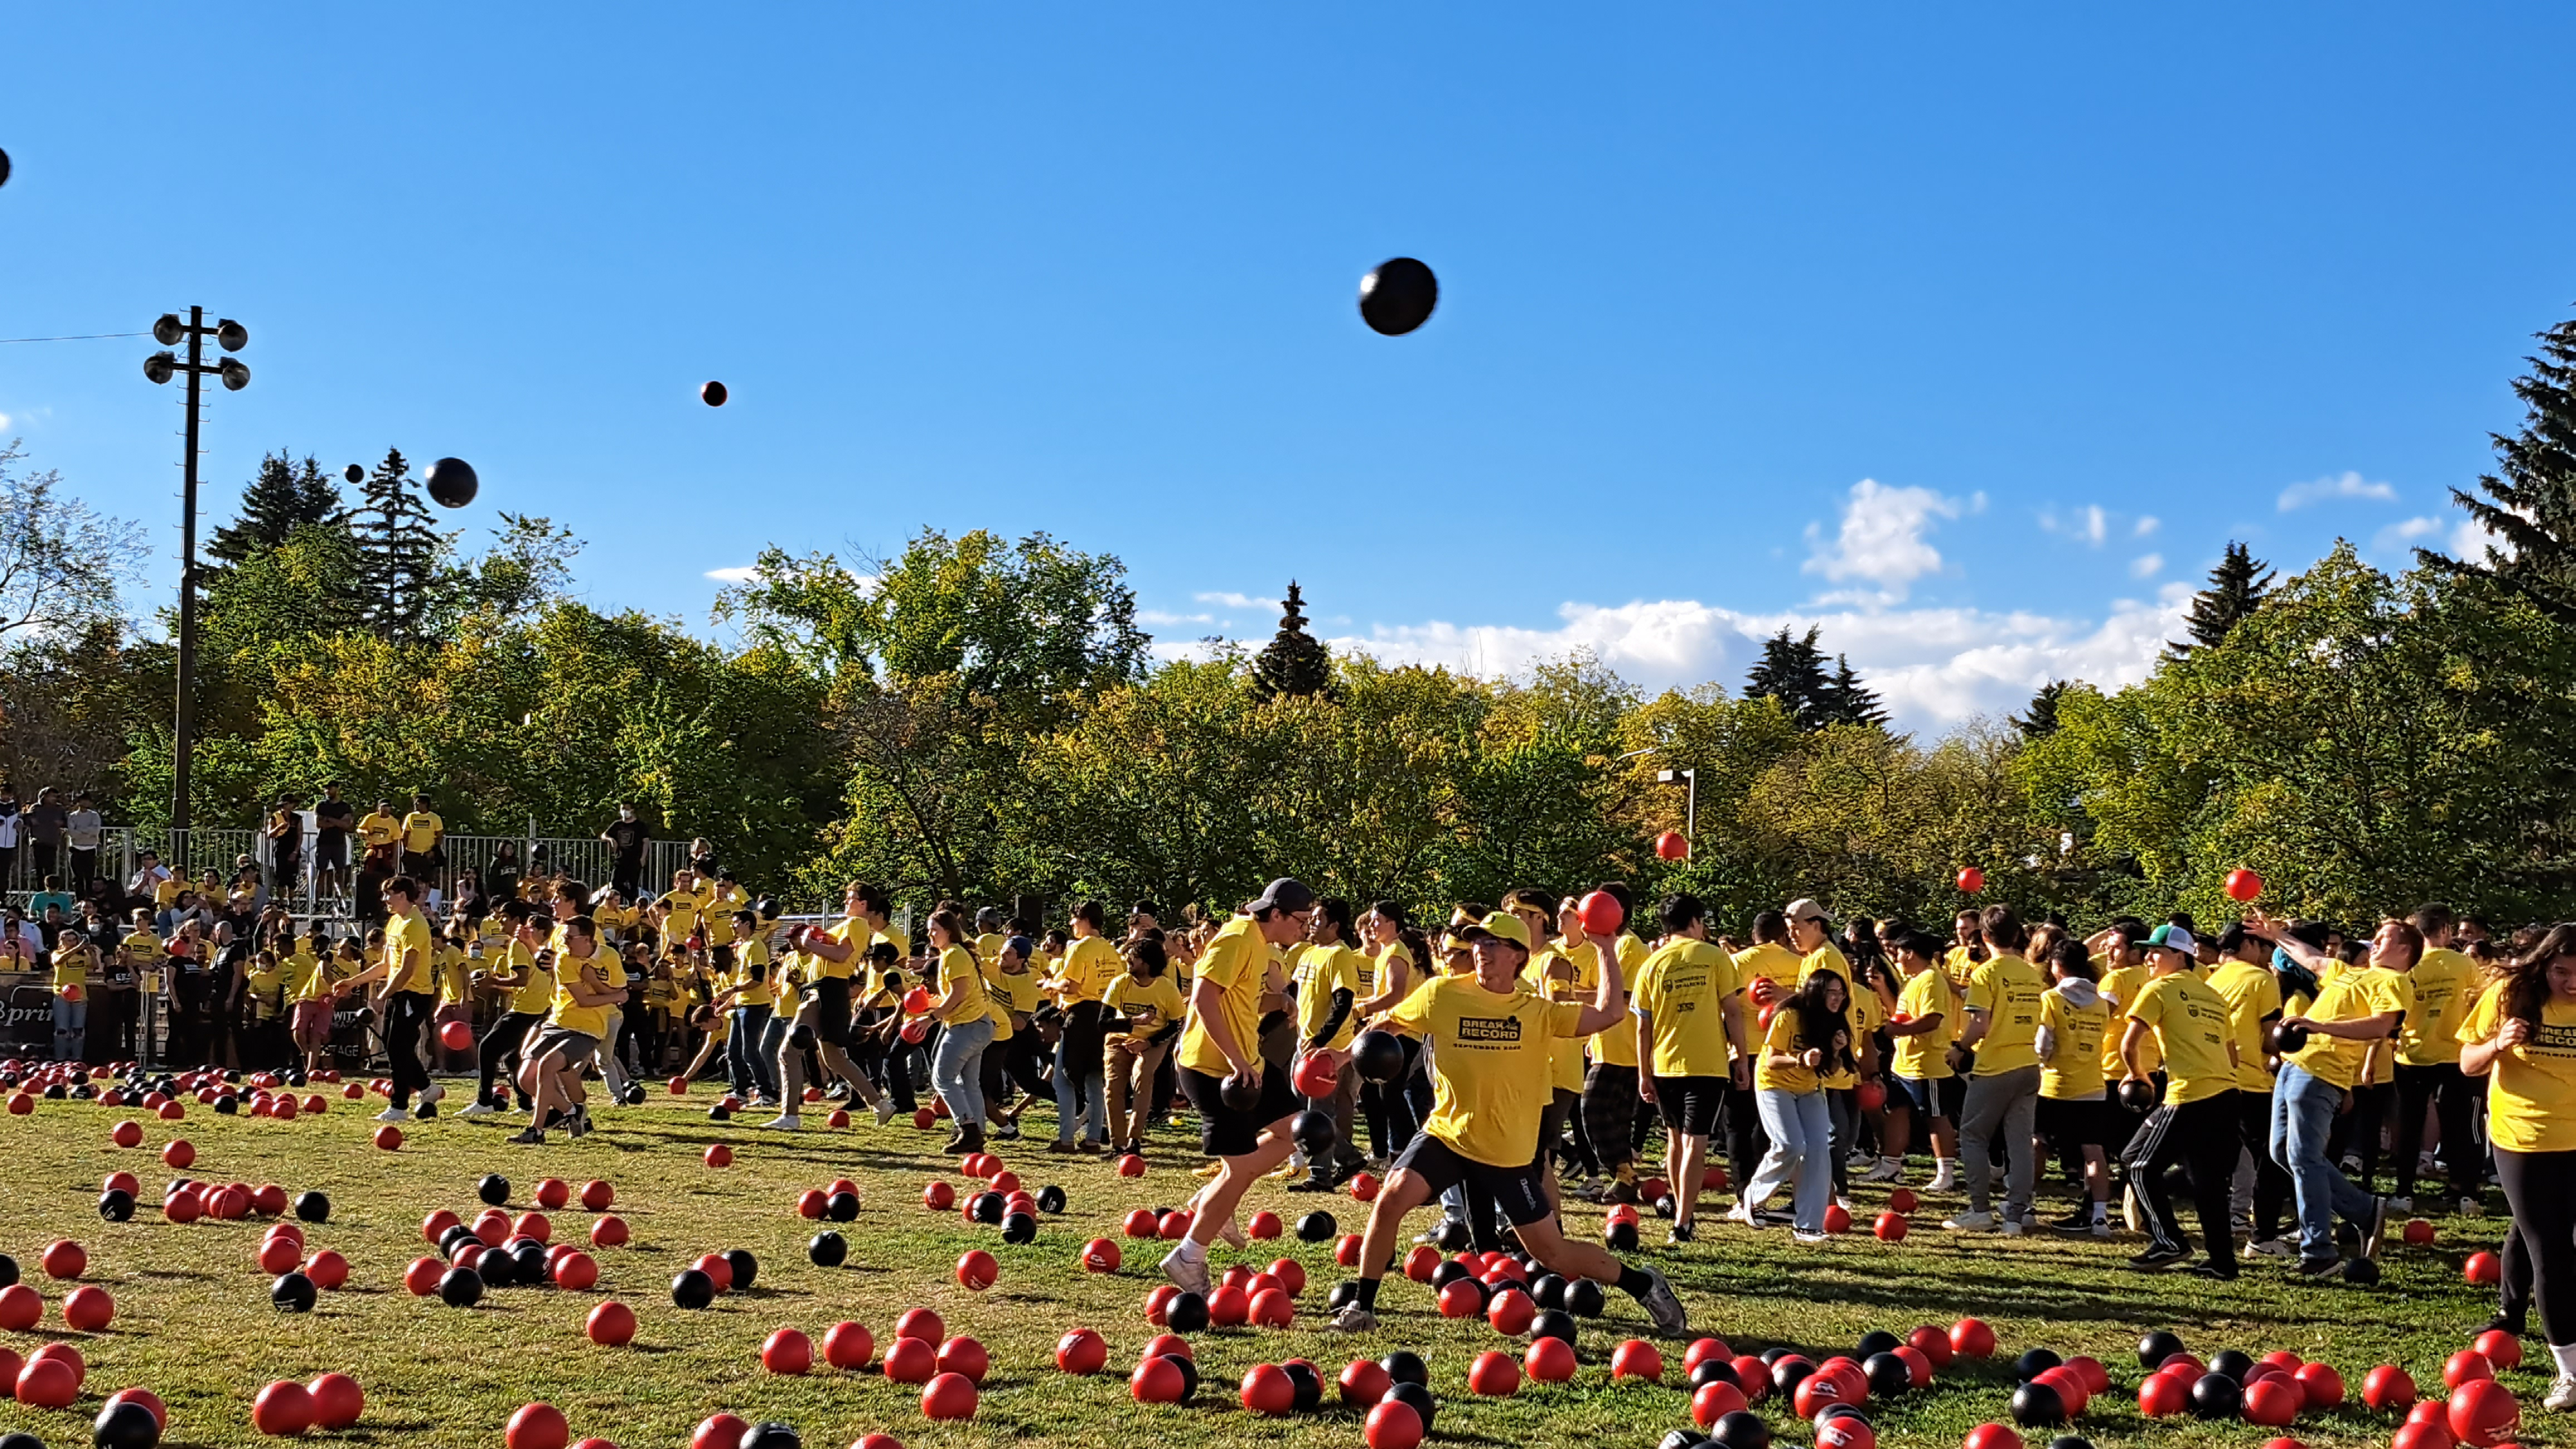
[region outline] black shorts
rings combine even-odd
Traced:
[[[1238,1111],[1225,1105],[1222,1090],[1225,1079],[1183,1066],[1179,1071],[1179,1088],[1202,1120],[1201,1142],[1204,1154],[1221,1158],[1241,1156],[1254,1151],[1263,1132],[1293,1115],[1301,1106],[1291,1088],[1286,1070],[1265,1064],[1262,1071],[1260,1101],[1251,1109]]]
[[[809,998],[817,1006],[813,1027],[819,1043],[845,1049],[849,1044],[852,1020],[849,997],[850,983],[846,977],[820,977],[807,987]]]
[[[2035,1133],[2060,1150],[2088,1146],[2104,1146],[2109,1141],[2107,1115],[2114,1107],[2109,1099],[2077,1100],[2056,1099],[2043,1096],[2037,1100],[2034,1122]]]
[[[1707,1136],[1713,1133],[1729,1082],[1726,1077],[1708,1076],[1669,1077],[1657,1075],[1653,1078],[1658,1110],[1668,1129],[1689,1136]]]
[[[346,832],[322,831],[316,837],[315,859],[317,867],[328,869],[345,868],[348,862],[348,847],[349,837]]]
[[[1547,1219],[1552,1213],[1543,1186],[1540,1167],[1534,1162],[1516,1167],[1500,1167],[1467,1158],[1427,1131],[1418,1133],[1392,1166],[1397,1171],[1409,1171],[1424,1179],[1434,1197],[1471,1178],[1490,1192],[1512,1226],[1519,1227]]]

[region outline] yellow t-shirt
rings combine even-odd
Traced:
[[[1825,1048],[1828,1043],[1807,1041],[1803,1031],[1803,1017],[1792,1004],[1785,1001],[1778,1004],[1767,1027],[1763,1029],[1761,1045],[1756,1055],[1755,1084],[1757,1089],[1804,1095],[1817,1091],[1820,1085],[1818,1073],[1809,1067],[1775,1065],[1772,1060],[1774,1053],[1797,1057],[1812,1048]]]
[[[1865,991],[1857,985],[1847,959],[1836,947],[1829,943],[1816,948],[1800,961],[1796,983],[1803,985],[1806,977],[1819,970],[1831,971],[1844,981],[1847,1000],[1845,1012],[1853,1060],[1857,1065],[1863,1044],[1881,1023],[1884,1011],[1874,991]],[[1849,1090],[1857,1085],[1857,1071],[1838,1069],[1825,1073],[1822,1085],[1831,1090]]]
[[[1556,1042],[1576,1038],[1585,1007],[1576,1002],[1548,1002],[1517,981],[1508,996],[1487,992],[1475,976],[1449,976],[1434,980],[1386,1015],[1388,1020],[1432,1041],[1434,1109],[1422,1129],[1460,1155],[1489,1166],[1525,1168],[1534,1158],[1541,1115],[1552,1099],[1551,1055]]]
[[[2301,1015],[2313,1021],[2336,1022],[2359,1020],[2389,1012],[2407,1013],[2413,1003],[2407,977],[2375,966],[2344,970],[2322,985],[2315,1001]],[[2347,1090],[2353,1087],[2374,1042],[2340,1038],[2313,1032],[2298,1051],[2283,1054],[2284,1061],[2296,1064],[2313,1076]]]
[[[1893,1038],[1893,1067],[1898,1076],[1913,1080],[1944,1080],[1953,1074],[1947,1058],[1947,1045],[1955,1036],[1961,1008],[1956,992],[1946,972],[1937,965],[1926,968],[1908,980],[1899,996],[1898,1009],[1916,1022],[1939,1014],[1942,1023],[1932,1030]]]
[[[469,978],[468,958],[462,947],[451,941],[441,939],[438,945],[438,997],[442,1005],[470,1004],[472,999]]]
[[[823,932],[830,939],[853,948],[849,956],[839,961],[829,960],[817,953],[809,957],[817,979],[849,979],[866,969],[864,958],[875,937],[874,929],[861,917],[844,917]]]
[[[734,1006],[751,1007],[774,1005],[774,997],[765,960],[760,962],[749,960],[749,951],[737,951],[734,969],[724,981],[725,986],[742,988],[734,1000]]]
[[[954,992],[956,997],[950,1007],[935,1014],[942,1020],[951,1023],[965,1023],[989,1018],[991,1006],[984,989],[982,969],[970,948],[952,944],[940,952],[936,964],[938,983],[933,999]]]
[[[1651,1028],[1651,1071],[1657,1077],[1725,1077],[1730,1069],[1731,1046],[1725,1027],[1724,1004],[1738,992],[1733,959],[1719,947],[1688,937],[1675,937],[1651,952],[1641,966],[1631,990],[1632,1012],[1647,1019]]]
[[[2101,1047],[2112,1016],[2108,1003],[2097,993],[2079,1007],[2057,988],[2043,992],[2040,1019],[2056,1040],[2054,1054],[2042,1064],[2041,1097],[2069,1102],[2100,1100],[2106,1092]]]
[[[701,905],[699,897],[694,891],[675,889],[662,896],[660,903],[667,909],[661,935],[666,943],[679,943],[696,932]],[[836,939],[842,939],[837,925],[831,930]]]
[[[1106,1005],[1128,1018],[1128,1032],[1139,1037],[1152,1036],[1180,1018],[1186,1006],[1179,984],[1169,974],[1141,981],[1130,971],[1123,971],[1108,987],[1103,998]]]
[[[2269,968],[2236,960],[2225,960],[2210,971],[2205,981],[2226,1003],[2229,1010],[2231,1035],[2237,1048],[2236,1084],[2241,1089],[2263,1094],[2271,1091],[2273,1084],[2263,1048],[2263,1018],[2280,1013],[2283,1007],[2278,979]]]
[[[2123,1016],[2152,975],[2145,965],[2116,968],[2103,974],[2098,986],[2112,1005],[2115,1019]],[[2126,1076],[2126,1065],[2119,1051],[2124,1030],[2106,1030],[2103,1042],[2103,1065],[2107,1078],[2116,1081]],[[2163,1057],[2151,1033],[2141,1045],[2142,1067],[2151,1074],[2162,1069]]]
[[[1238,1050],[1258,1063],[1259,998],[1272,957],[1258,922],[1248,916],[1234,916],[1219,929],[1198,962],[1198,979],[1219,988],[1218,1007]],[[1179,1063],[1186,1068],[1220,1078],[1234,1070],[1211,1036],[1201,1015],[1194,1012],[1182,1037]],[[1089,984],[1088,972],[1076,975],[1075,961],[1089,942],[1098,940],[1106,952],[1106,941],[1094,936],[1076,944],[1067,961],[1067,978]],[[1103,983],[1088,986],[1090,994],[1077,999],[1096,999]]]
[[[988,932],[979,935],[975,940],[974,949],[979,959],[989,966],[996,963],[1007,943],[1007,938],[999,933]]]
[[[88,973],[89,948],[84,946],[76,948],[66,947],[56,949],[51,956],[51,983],[56,990],[66,986],[86,986],[89,978]]]
[[[323,969],[321,960],[308,950],[300,950],[281,962],[281,976],[285,999],[292,1001],[322,1000],[330,996],[330,978]]]
[[[385,926],[384,960],[388,992],[408,992],[424,994],[433,986],[436,966],[434,940],[425,914],[416,910],[407,916],[389,916]]]
[[[1374,965],[1358,951],[1344,944],[1324,945],[1308,944],[1299,951],[1295,967],[1297,1028],[1300,1045],[1311,1042],[1331,1016],[1333,992],[1346,990],[1352,993],[1353,1008],[1324,1047],[1337,1050],[1346,1048],[1356,1036],[1358,1016],[1356,1004],[1367,996],[1361,976]]]
[[[1621,1020],[1597,1033],[1588,1040],[1587,1051],[1592,1060],[1601,1064],[1634,1069],[1638,1065],[1633,1021],[1623,1014]],[[1621,969],[1625,994],[1632,1001],[1636,975],[1652,951],[1636,934],[1622,931],[1616,939],[1616,956]],[[1577,960],[1579,970],[1598,971],[1598,951],[1587,942],[1567,953]],[[1598,976],[1587,976],[1597,984]]]
[[[2198,977],[2185,969],[2151,979],[2124,1015],[2153,1029],[2164,1058],[2167,1081],[2164,1102],[2182,1104],[2204,1100],[2236,1089],[2237,1077],[2226,1052],[2232,1031],[2228,1003]]]
[[[523,943],[514,939],[509,944],[506,960],[510,974],[527,973],[529,980],[513,992],[509,1010],[515,1013],[544,1014],[550,1009],[556,990],[555,974],[550,967],[540,968],[535,964],[533,952]]]
[[[444,828],[443,820],[431,811],[413,811],[404,816],[401,822],[405,851],[412,853],[425,853],[435,848]]]
[[[1986,1034],[1976,1043],[1972,1076],[1990,1076],[2038,1065],[2035,1042],[2044,983],[2031,963],[2017,955],[2001,951],[1977,967],[1966,994],[1965,1009],[1983,1012],[1987,1018]]]
[[[123,944],[137,965],[147,966],[159,962],[165,954],[164,944],[154,931],[138,928],[123,939]]]
[[[1583,971],[1587,962],[1574,960],[1550,948],[1536,951],[1525,964],[1519,978],[1536,994],[1552,1002],[1588,1003],[1598,987],[1598,977]],[[1550,1052],[1550,1090],[1581,1092],[1584,1075],[1584,1043],[1581,1038],[1553,1043]],[[1560,970],[1572,973],[1574,980],[1560,979]],[[1589,960],[1597,973],[1597,952]]]
[[[1740,987],[1750,990],[1755,977],[1767,977],[1784,990],[1792,990],[1803,979],[1807,969],[1803,957],[1779,943],[1762,943],[1735,955],[1735,977]],[[1847,964],[1842,972],[1848,982],[1850,973]]]
[[[2553,998],[2543,1001],[2539,1025],[2527,1043],[2497,1055],[2491,1068],[2488,1093],[2488,1136],[2494,1147],[2520,1153],[2552,1153],[2576,1150],[2576,1005],[2561,1004]],[[2458,1040],[2481,1042],[2492,1039],[2505,1019],[2501,984],[2482,992],[2457,1029]]]
[[[1061,999],[1064,1006],[1100,1001],[1108,984],[1125,971],[1125,966],[1114,945],[1104,936],[1087,936],[1072,941],[1056,973],[1058,982],[1070,988]],[[1269,958],[1268,944],[1255,931],[1255,942],[1261,946],[1257,967],[1266,965]],[[1228,1069],[1221,1065],[1215,1068],[1193,1068],[1221,1074]],[[1237,1038],[1248,1052],[1252,1048],[1248,1040]],[[1232,929],[1236,922],[1230,921],[1226,929]],[[1260,975],[1257,968],[1254,974],[1256,983]]]
[[[2471,1004],[2471,996],[2481,971],[2473,959],[2448,947],[2427,950],[2408,975],[2412,990],[2413,1004],[2401,1026],[2398,1048],[2398,1061],[2411,1067],[2457,1062],[2460,1053],[2459,1024]]]
[[[401,822],[392,815],[379,811],[369,814],[358,823],[362,846],[372,849],[391,844],[402,832]]]
[[[579,978],[580,967],[586,965],[604,974],[606,952],[596,952],[586,960],[577,960],[568,954],[561,957],[550,1017],[551,1024],[559,1028],[596,1037],[605,1037],[609,1007],[604,1006],[586,1007],[576,1005],[571,984]]]

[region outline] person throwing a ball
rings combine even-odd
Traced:
[[[1511,913],[1498,911],[1458,932],[1473,948],[1474,972],[1436,977],[1373,1024],[1429,1041],[1435,1106],[1371,1208],[1362,1246],[1358,1298],[1335,1314],[1334,1328],[1355,1333],[1375,1328],[1377,1292],[1400,1239],[1404,1217],[1451,1187],[1473,1179],[1490,1192],[1526,1249],[1551,1273],[1615,1285],[1637,1299],[1660,1333],[1678,1338],[1687,1332],[1686,1313],[1667,1281],[1654,1268],[1627,1267],[1601,1247],[1566,1240],[1557,1224],[1543,1179],[1546,1161],[1537,1138],[1543,1112],[1551,1098],[1552,1043],[1591,1036],[1624,1020],[1625,991],[1613,937],[1584,930],[1601,963],[1592,1001],[1549,1002],[1520,977],[1532,951],[1525,926]],[[1319,1053],[1338,1069],[1348,1052]]]

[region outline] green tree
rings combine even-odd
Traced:
[[[398,450],[391,450],[362,484],[362,499],[350,512],[351,529],[357,540],[357,586],[362,624],[389,642],[416,641],[430,637],[442,605],[441,577],[452,548],[452,540],[435,529],[419,483],[410,477],[410,466]]]
[[[297,463],[284,452],[266,454],[252,481],[245,486],[237,518],[213,532],[205,552],[221,565],[240,565],[285,544],[299,529],[340,524],[344,513],[337,482],[309,455]]]
[[[2220,562],[2211,572],[2209,586],[2196,596],[2185,624],[2192,641],[2169,643],[2169,652],[2176,657],[2187,655],[2197,648],[2213,647],[2223,642],[2237,625],[2260,608],[2274,579],[2266,562],[2252,558],[2246,544],[2230,541]]]
[[[2453,498],[2493,540],[2476,560],[2456,560],[2426,549],[2417,551],[2421,564],[2450,572],[2499,578],[2563,622],[2576,622],[2576,320],[2569,319],[2538,335],[2541,355],[2527,359],[2531,371],[2515,380],[2512,387],[2527,409],[2523,428],[2514,436],[2492,435],[2499,470],[2477,480],[2484,499],[2454,488]]]
[[[2027,739],[2039,739],[2054,733],[2058,727],[2058,705],[2069,686],[2067,681],[2053,680],[2041,686],[2022,714],[2009,717],[2009,722]]]
[[[1254,664],[1255,688],[1264,701],[1284,695],[1312,695],[1324,692],[1331,680],[1331,662],[1327,649],[1306,632],[1300,588],[1293,579],[1288,583],[1280,627]]]
[[[0,642],[18,636],[76,631],[118,613],[120,585],[137,576],[146,553],[142,531],[133,523],[99,513],[83,500],[62,495],[57,471],[26,473],[16,467],[26,455],[19,441],[0,447]]]
[[[1801,638],[1793,638],[1790,629],[1784,625],[1778,634],[1764,641],[1762,654],[1749,672],[1744,693],[1749,697],[1775,698],[1802,729],[1816,729],[1826,724],[1832,683],[1824,668],[1825,657],[1817,643],[1820,628],[1811,626]]]
[[[1884,728],[1889,719],[1877,695],[1866,686],[1849,664],[1846,656],[1837,655],[1835,672],[1827,680],[1816,710],[1820,722],[1826,725],[1855,725]]]

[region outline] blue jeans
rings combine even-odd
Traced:
[[[1756,1211],[1794,1175],[1793,1220],[1794,1230],[1811,1234],[1824,1232],[1824,1216],[1832,1198],[1833,1177],[1830,1160],[1833,1135],[1830,1105],[1824,1090],[1799,1093],[1766,1088],[1755,1092],[1757,1114],[1772,1143],[1741,1198]]]
[[[729,1084],[734,1094],[745,1099],[758,1095],[777,1098],[778,1091],[772,1057],[764,1057],[759,1049],[766,1043],[768,1025],[774,1014],[771,1005],[735,1006],[731,1012],[731,1024],[725,1047]]]
[[[2269,1139],[2270,1155],[2292,1177],[2303,1261],[2322,1262],[2341,1257],[2334,1233],[2334,1217],[2338,1213],[2367,1231],[2376,1210],[2376,1200],[2352,1184],[2327,1157],[2327,1139],[2343,1101],[2344,1090],[2292,1063],[2284,1063],[2275,1085]]]
[[[1105,1072],[1098,1045],[1093,1046],[1086,1061],[1084,1052],[1074,1045],[1076,1029],[1068,1012],[1068,1026],[1058,1042],[1055,1057],[1055,1100],[1058,1111],[1058,1140],[1071,1142],[1079,1126],[1083,1139],[1096,1143],[1104,1141],[1106,1129]]]
[[[945,1025],[931,1059],[933,1085],[959,1127],[980,1133],[986,1121],[986,1106],[981,1088],[981,1059],[994,1038],[995,1026],[989,1016],[968,1022],[953,1022]]]
[[[53,1002],[53,1056],[57,1061],[74,1062],[82,1059],[85,1043],[86,1001],[67,1001],[57,996]]]

